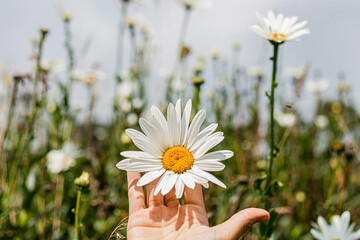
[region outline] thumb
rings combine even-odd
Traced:
[[[225,222],[213,227],[216,234],[216,239],[237,239],[247,232],[252,225],[257,222],[262,222],[267,221],[271,218],[268,212],[262,209],[256,208],[249,208],[241,211],[237,213]]]

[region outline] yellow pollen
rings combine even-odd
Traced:
[[[186,171],[187,170],[191,169],[192,166],[194,161],[193,155],[191,154],[189,150],[184,147],[178,146],[174,146],[176,147],[172,147],[167,150],[166,151],[163,156],[162,162],[165,169],[170,170],[176,173],[180,174]]]
[[[273,33],[273,38],[274,40],[278,40],[278,36],[277,33]]]
[[[284,34],[279,34],[280,37],[285,38],[286,38],[286,35]]]

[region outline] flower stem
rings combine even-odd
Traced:
[[[195,113],[197,113],[199,108],[200,100],[200,96],[201,84],[195,84],[194,102],[194,107]]]
[[[80,204],[81,192],[81,188],[79,188],[77,192],[76,206],[75,213],[75,227],[74,238],[75,240],[79,240],[79,212]]]
[[[278,55],[279,43],[276,43],[272,42],[272,43],[274,47],[273,57],[271,59],[273,62],[272,76],[271,87],[271,92],[269,97],[270,103],[270,145],[269,162],[268,169],[266,186],[265,188],[266,190],[269,186],[272,180],[272,170],[274,158],[275,144],[274,123],[274,116],[275,94],[275,89],[277,86],[276,77],[277,67]],[[266,203],[266,207],[268,207],[268,203]]]

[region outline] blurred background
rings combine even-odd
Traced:
[[[273,214],[279,215],[270,223],[275,227],[268,239],[313,239],[310,232],[318,216],[324,216],[326,221],[348,209],[357,229],[360,225],[360,198],[359,143],[360,137],[359,110],[360,70],[360,33],[358,29],[360,2],[356,0],[266,0],[113,0],[103,1],[89,0],[65,1],[33,0],[14,0],[0,2],[0,29],[1,33],[0,58],[0,239],[72,239],[76,231],[82,239],[125,239],[128,208],[126,173],[114,167],[121,160],[120,151],[137,149],[123,130],[129,127],[139,129],[138,120],[146,114],[153,103],[165,113],[167,104],[181,98],[183,105],[188,98],[192,98],[196,108],[207,110],[206,123],[218,122],[220,131],[224,131],[225,139],[216,149],[232,149],[236,156],[226,161],[226,170],[214,174],[228,186],[225,190],[213,185],[203,192],[210,224],[214,225],[222,222],[241,209],[248,207],[264,207],[264,186],[269,153],[269,104],[264,92],[270,89],[272,45],[249,29],[249,25],[257,23],[255,10],[264,15],[270,10],[307,21],[311,34],[302,36],[300,41],[286,42],[280,46],[275,112],[275,141],[278,150],[274,167],[274,188],[267,192]],[[257,239],[264,234],[263,225],[253,227],[243,239]]]

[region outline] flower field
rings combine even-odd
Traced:
[[[82,62],[91,46],[85,43],[82,49],[74,48],[72,25],[77,16],[61,9],[61,22],[63,29],[40,28],[28,46],[31,50],[28,69],[14,71],[1,65],[0,99],[0,239],[143,239],[126,228],[135,224],[129,216],[130,190],[127,172],[143,173],[136,183],[149,207],[150,202],[160,198],[163,203],[171,193],[179,206],[185,206],[190,189],[201,188],[209,227],[223,223],[243,208],[261,208],[269,212],[271,219],[254,225],[244,235],[238,234],[230,239],[290,239],[351,240],[360,239],[360,119],[352,82],[348,81],[344,72],[340,72],[337,81],[330,81],[316,72],[310,61],[293,68],[283,60],[283,51],[289,44],[294,48],[303,44],[299,39],[311,39],[314,33],[306,19],[273,11],[255,12],[247,31],[261,39],[266,47],[261,51],[267,61],[249,67],[242,55],[243,46],[238,42],[230,44],[230,57],[213,48],[207,55],[198,55],[186,37],[192,22],[192,16],[213,6],[212,0],[177,0],[178,10],[183,13],[180,26],[171,26],[178,30],[174,59],[168,59],[171,69],[165,72],[155,68],[153,34],[150,23],[141,16],[128,10],[142,2],[134,0],[119,0],[119,21],[116,44],[113,48],[115,71],[109,74],[97,60],[86,68]],[[62,31],[63,41],[57,48],[63,48],[64,58],[59,60],[46,59],[48,39],[54,31]],[[331,86],[337,90],[329,97],[324,97]],[[150,239],[174,239],[158,235]],[[176,226],[171,232],[181,231]],[[157,79],[155,84],[150,84],[153,78]]]

